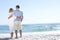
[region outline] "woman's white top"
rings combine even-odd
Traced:
[[[15,16],[14,17],[13,12],[12,12],[8,14],[8,17],[12,15],[12,17],[8,19],[9,24],[10,23],[13,23],[14,22]]]

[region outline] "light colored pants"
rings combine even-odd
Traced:
[[[22,30],[22,26],[20,21],[15,21],[14,24],[14,30]]]
[[[14,32],[14,23],[10,23],[9,21],[9,27],[10,33],[13,32]]]

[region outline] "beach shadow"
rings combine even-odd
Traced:
[[[0,38],[0,40],[15,40],[15,38],[12,39],[8,38]]]
[[[11,38],[0,38],[0,40],[9,40]]]

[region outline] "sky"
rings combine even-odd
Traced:
[[[8,25],[8,17],[7,19],[8,16],[9,8],[13,8],[15,11],[15,6],[18,5],[20,5],[21,9],[20,7],[21,12],[22,10],[24,14],[23,13],[24,17],[24,19],[22,23],[23,24],[33,24],[46,23],[60,23],[60,0],[0,0],[0,25]]]

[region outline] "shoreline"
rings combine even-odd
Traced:
[[[46,32],[25,32],[22,34],[22,38],[15,39],[15,33],[13,39],[16,40],[52,40],[57,39],[55,40],[60,40],[60,30],[56,31],[52,31]],[[0,34],[0,39],[3,38],[1,39],[6,38],[10,38],[10,34],[8,33],[4,34]],[[19,38],[19,34],[18,32],[18,36]]]
[[[31,34],[29,33],[34,34],[40,34],[38,33],[43,34],[50,34],[54,33],[59,34],[60,32],[60,30],[56,30],[52,31],[47,31],[35,32],[24,32],[21,34]],[[0,33],[1,34],[10,34],[8,33]]]

